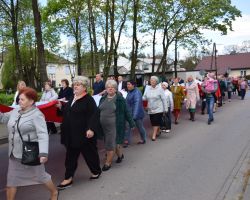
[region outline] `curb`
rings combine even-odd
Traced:
[[[220,191],[217,195],[215,199],[216,200],[244,200],[249,200],[250,198],[250,184],[249,180],[250,176],[250,140],[249,140],[240,157],[232,170],[230,175],[229,175]],[[248,191],[248,198],[244,198],[246,195]]]
[[[0,138],[0,145],[8,143],[8,138],[7,137],[5,138]]]

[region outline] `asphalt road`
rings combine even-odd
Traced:
[[[167,135],[162,135],[157,141],[153,142],[149,139],[146,145],[133,145],[126,149],[124,153],[125,157],[124,161],[120,164],[113,163],[112,168],[108,171],[103,173],[99,180],[89,181],[88,178],[90,174],[82,158],[80,158],[77,172],[74,181],[74,186],[61,192],[59,200],[80,200],[84,199],[93,200],[187,200],[219,200],[225,191],[225,184],[232,180],[232,174],[242,155],[249,146],[250,142],[250,95],[243,101],[236,99],[227,103],[215,113],[215,122],[211,125],[207,125],[207,116],[203,115],[197,114],[195,122],[189,121],[186,114],[183,115],[179,125],[173,125],[172,133]],[[58,184],[63,179],[64,169],[64,149],[59,143],[59,135],[52,135],[50,138],[50,155],[46,170],[53,176],[53,180]],[[19,188],[16,200],[41,200],[48,199],[49,195],[42,185]],[[4,199],[4,186],[6,182],[7,162],[7,145],[0,145],[0,200]],[[103,162],[104,152],[100,144],[100,154]],[[146,125],[149,134],[151,129],[147,118]],[[138,142],[135,137],[134,143]]]

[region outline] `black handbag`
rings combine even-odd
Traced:
[[[21,116],[18,118],[17,125],[17,129],[22,142],[22,150],[23,150],[22,154],[21,163],[25,165],[33,166],[40,165],[39,150],[39,146],[38,142],[34,142],[30,141],[30,137],[28,134],[28,141],[24,141],[20,131],[19,127],[18,127]]]
[[[160,129],[163,130],[171,130],[171,120],[168,114],[164,112],[162,116]]]

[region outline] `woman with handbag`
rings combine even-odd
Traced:
[[[46,163],[48,159],[48,135],[47,131],[46,124],[44,117],[40,110],[34,105],[37,100],[37,94],[35,90],[27,87],[19,91],[19,104],[20,108],[17,108],[7,113],[0,113],[0,123],[6,123],[8,128],[9,136],[9,163],[7,177],[7,188],[6,190],[7,200],[14,200],[16,195],[17,187],[21,186],[25,186],[39,184],[44,184],[50,192],[50,199],[54,200],[58,199],[58,192],[56,188],[51,179],[51,177],[45,170],[44,163]],[[38,164],[30,167],[29,163],[21,164],[28,160],[24,160],[23,142],[31,141],[35,143],[38,142],[39,149],[38,156]]]
[[[150,121],[152,126],[153,126],[153,131],[151,140],[154,141],[155,141],[157,136],[159,136],[160,132],[159,133],[162,120],[163,113],[168,111],[168,106],[169,108],[168,102],[163,90],[159,84],[158,85],[159,81],[158,77],[154,76],[151,76],[150,80],[150,84],[151,84],[145,92],[143,96],[143,100],[147,100],[148,102],[148,113],[150,117]]]

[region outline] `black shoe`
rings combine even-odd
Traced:
[[[208,120],[208,125],[212,124],[211,123],[211,120]]]
[[[93,175],[88,179],[92,180],[97,179],[100,177],[101,173],[101,172],[95,175]]]
[[[157,139],[153,138],[150,140],[154,141]]]
[[[123,153],[122,156],[117,158],[116,163],[121,163],[124,158],[124,157]]]
[[[73,182],[72,180],[71,182],[70,182],[67,184],[63,185],[61,184],[57,186],[58,191],[59,190],[63,190],[68,188],[72,186]]]
[[[108,171],[111,167],[111,165],[108,165],[104,164],[103,168],[102,166],[102,171]]]

